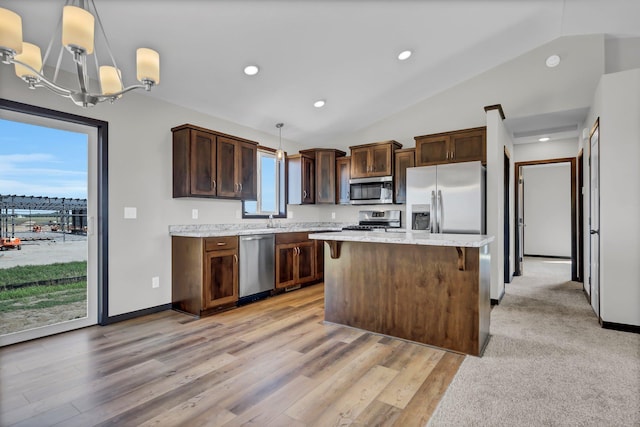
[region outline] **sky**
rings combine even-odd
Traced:
[[[74,198],[87,199],[87,180],[88,138],[86,134],[67,131],[0,119],[0,195],[18,195]]]

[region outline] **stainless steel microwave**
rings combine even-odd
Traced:
[[[381,204],[393,204],[393,176],[385,176],[383,177],[359,178],[351,179],[349,180],[350,188],[350,200],[352,205]]]

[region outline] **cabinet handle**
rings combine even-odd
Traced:
[[[453,150],[451,153],[451,157],[452,161],[454,158],[454,154],[455,154]]]
[[[446,152],[446,158],[448,161],[449,157],[449,152]]]
[[[303,199],[306,199],[307,197],[307,192],[305,189],[303,192]]]
[[[228,244],[224,242],[223,242],[219,242],[218,241],[217,246],[223,246]]]
[[[214,180],[212,181],[213,185],[213,189],[215,192],[217,185],[216,180]]]
[[[237,265],[238,261],[238,257],[237,254],[235,254],[233,255],[234,259],[234,261]]]
[[[243,190],[243,185],[241,182],[239,185],[240,192],[244,191]]]

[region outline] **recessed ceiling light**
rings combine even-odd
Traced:
[[[319,108],[323,107],[325,104],[326,103],[325,100],[318,100],[313,103],[314,107]]]
[[[244,68],[244,73],[247,75],[251,76],[256,75],[259,71],[259,70],[258,66],[254,65],[249,65]]]
[[[540,142],[545,142],[550,140],[550,138],[548,137],[542,137],[537,140]]]
[[[412,51],[408,50],[405,50],[398,55],[398,59],[402,61],[406,60],[407,59],[412,55]]]
[[[547,67],[552,68],[558,66],[560,63],[560,57],[557,55],[555,54],[548,57],[545,62]]]

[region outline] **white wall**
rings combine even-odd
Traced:
[[[525,224],[524,235],[524,255],[533,255],[571,257],[571,169],[569,163],[559,163],[557,164],[523,166],[524,192],[524,220]]]
[[[585,126],[590,128],[596,119],[600,117],[600,314],[603,321],[631,325],[640,326],[640,232],[640,169],[638,165],[640,159],[640,68],[603,76],[596,92]],[[588,192],[585,192],[585,205],[589,207]],[[585,174],[585,185],[588,189],[588,174]],[[587,239],[584,248],[589,248]],[[588,277],[588,266],[586,266],[586,277]]]
[[[544,142],[539,142],[514,145],[514,161],[519,162],[576,157],[579,150],[578,138],[555,140]]]

